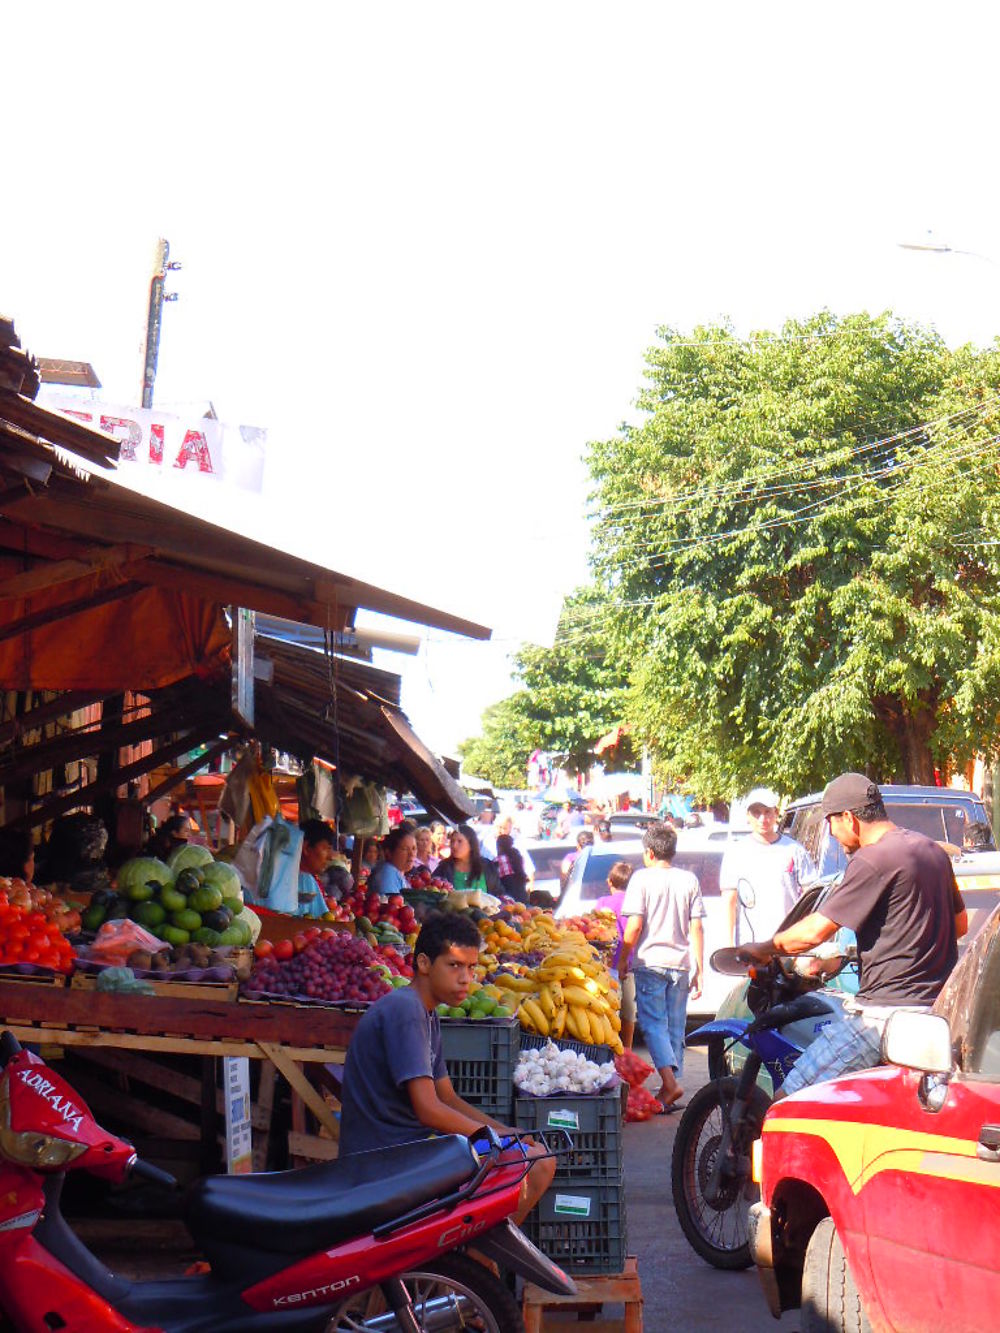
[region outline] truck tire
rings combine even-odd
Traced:
[[[861,1298],[846,1260],[844,1249],[832,1219],[827,1217],[818,1224],[811,1237],[805,1255],[801,1296],[801,1333],[872,1333],[870,1324],[862,1306]]]

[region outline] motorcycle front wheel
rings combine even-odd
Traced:
[[[410,1295],[420,1333],[457,1333],[468,1330],[472,1333],[525,1333],[519,1306],[510,1291],[485,1266],[463,1254],[453,1253],[421,1268],[400,1275]],[[335,1315],[321,1326],[325,1333],[396,1333],[398,1326],[381,1290],[376,1287],[351,1298],[340,1306]]]
[[[736,1078],[723,1078],[702,1087],[690,1100],[676,1133],[671,1166],[673,1200],[680,1225],[693,1249],[710,1264],[721,1269],[743,1269],[752,1264],[748,1240],[749,1207],[760,1196],[750,1177],[750,1153],[753,1140],[758,1137],[770,1100],[756,1084],[752,1090],[744,1121],[738,1129],[734,1150],[742,1166],[712,1194],[711,1179],[723,1142],[723,1116],[728,1120],[738,1086]]]

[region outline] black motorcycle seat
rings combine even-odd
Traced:
[[[466,1183],[476,1171],[476,1160],[468,1140],[458,1135],[446,1135],[346,1157],[333,1162],[287,1171],[236,1176],[220,1175],[203,1178],[189,1192],[186,1223],[211,1262],[213,1243],[281,1254],[306,1254],[360,1235]]]

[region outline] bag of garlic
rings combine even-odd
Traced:
[[[614,1064],[610,1061],[599,1065],[576,1051],[560,1048],[549,1041],[544,1047],[523,1050],[513,1073],[514,1086],[523,1094],[536,1097],[546,1097],[568,1094],[599,1094],[621,1083]]]

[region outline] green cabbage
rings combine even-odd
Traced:
[[[134,884],[146,884],[156,882],[160,887],[173,885],[174,876],[169,866],[155,857],[139,857],[126,862],[120,867],[117,877],[117,885],[120,893],[127,893],[129,887]]]

